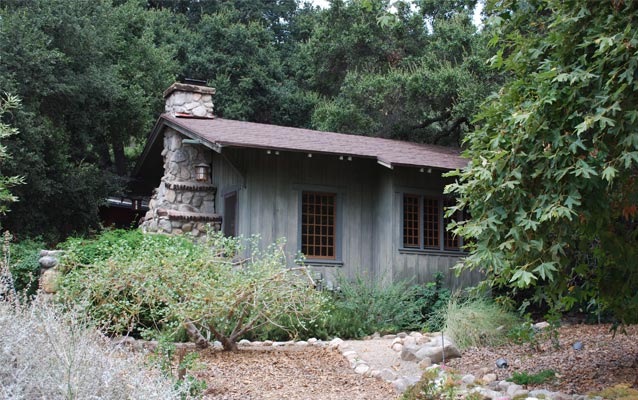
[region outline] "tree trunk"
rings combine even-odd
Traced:
[[[189,337],[195,344],[197,348],[204,349],[210,347],[210,342],[202,335],[200,331],[190,319],[186,319],[183,324]]]
[[[120,176],[125,176],[127,173],[127,162],[124,150],[124,146],[121,137],[118,135],[112,138],[112,143],[116,172]]]
[[[222,343],[222,344],[224,351],[238,351],[238,346],[236,342],[232,341],[228,338],[225,336],[221,335],[216,338]]]

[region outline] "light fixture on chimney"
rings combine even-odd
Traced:
[[[135,210],[140,210],[141,208],[141,199],[133,198],[132,201],[132,209]]]
[[[201,182],[206,182],[209,180],[210,170],[210,165],[205,163],[202,163],[195,165],[195,175],[196,181]]]

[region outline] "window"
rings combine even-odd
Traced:
[[[308,259],[319,259],[336,260],[337,249],[336,244],[336,194],[332,193],[312,192],[302,192],[301,229],[301,251]]]
[[[420,204],[419,196],[404,194],[403,205],[404,220],[403,227],[403,246],[407,248],[416,248],[420,247]]]
[[[236,226],[237,214],[237,191],[232,191],[224,196],[224,207],[223,226],[223,230],[224,236],[229,237],[233,237],[237,236]]]
[[[413,194],[403,194],[402,223],[402,240],[403,248],[408,249],[436,250],[455,251],[461,251],[462,245],[462,239],[444,228],[453,220],[460,220],[462,213],[458,213],[451,218],[444,218],[445,208],[454,205],[454,199],[444,199]]]

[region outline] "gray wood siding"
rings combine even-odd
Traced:
[[[396,170],[393,176],[393,203],[392,210],[393,218],[392,231],[393,279],[398,280],[411,280],[418,284],[433,281],[435,273],[440,272],[444,274],[446,287],[453,289],[475,285],[481,280],[481,275],[478,271],[464,272],[458,277],[452,268],[462,259],[462,253],[458,252],[438,251],[423,250],[414,252],[401,250],[402,244],[401,220],[402,214],[403,193],[409,193],[422,194],[430,196],[442,196],[444,186],[450,182],[449,178],[441,177],[441,171],[434,170],[430,173],[422,172],[415,168],[402,168]]]
[[[213,183],[218,187],[217,212],[223,215],[223,193],[240,188],[238,192],[238,234],[246,236],[260,234],[264,245],[284,237],[287,241],[286,251],[294,255],[300,250],[299,235],[299,206],[301,191],[313,191],[334,192],[338,194],[337,214],[341,223],[338,233],[342,265],[318,266],[329,264],[312,261],[308,263],[316,266],[316,270],[329,276],[339,271],[352,278],[358,273],[376,276],[378,272],[378,264],[373,263],[374,253],[373,238],[377,212],[378,174],[384,169],[372,160],[340,160],[335,156],[313,154],[312,159],[301,153],[267,154],[265,150],[247,149],[224,149],[223,153],[228,160],[218,154],[213,155]],[[229,159],[245,179],[245,188],[241,188],[243,177],[229,166]]]
[[[450,269],[459,259],[458,254],[408,254],[401,251],[401,222],[402,192],[409,191],[441,195],[445,181],[437,171],[420,173],[417,168],[397,168],[390,170],[368,159],[340,160],[337,156],[313,154],[311,159],[304,153],[281,152],[278,156],[259,149],[239,149],[223,148],[222,155],[213,153],[212,182],[218,187],[216,203],[218,213],[223,215],[223,194],[233,190],[238,190],[237,233],[244,236],[260,234],[264,245],[284,237],[287,241],[286,252],[295,255],[300,248],[299,238],[300,220],[300,193],[305,190],[338,193],[338,213],[341,222],[339,237],[342,265],[308,262],[329,280],[338,271],[349,277],[359,274],[388,282],[406,279],[419,283],[431,281],[437,271],[445,273],[447,286],[453,288],[475,284],[480,278],[479,273],[465,274],[458,279]],[[291,256],[289,263],[294,264]]]

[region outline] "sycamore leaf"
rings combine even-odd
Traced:
[[[515,272],[510,280],[510,283],[515,283],[518,287],[523,288],[528,287],[532,282],[537,280],[537,277],[532,273],[522,269],[520,269]]]
[[[618,173],[617,169],[612,166],[608,166],[603,170],[602,174],[602,178],[607,181],[611,183],[611,181],[615,178],[617,171]]]
[[[581,200],[580,202],[581,197],[579,193],[577,192],[574,192],[570,193],[565,201],[565,206],[567,206],[570,210],[574,208],[574,206],[578,206],[581,205]]]
[[[552,281],[553,279],[553,272],[557,272],[557,269],[554,262],[544,262],[536,267],[534,270],[542,279],[546,279]]]
[[[629,152],[622,155],[621,158],[624,162],[624,167],[627,169],[631,168],[632,162],[638,165],[638,152],[634,151],[635,152]]]

